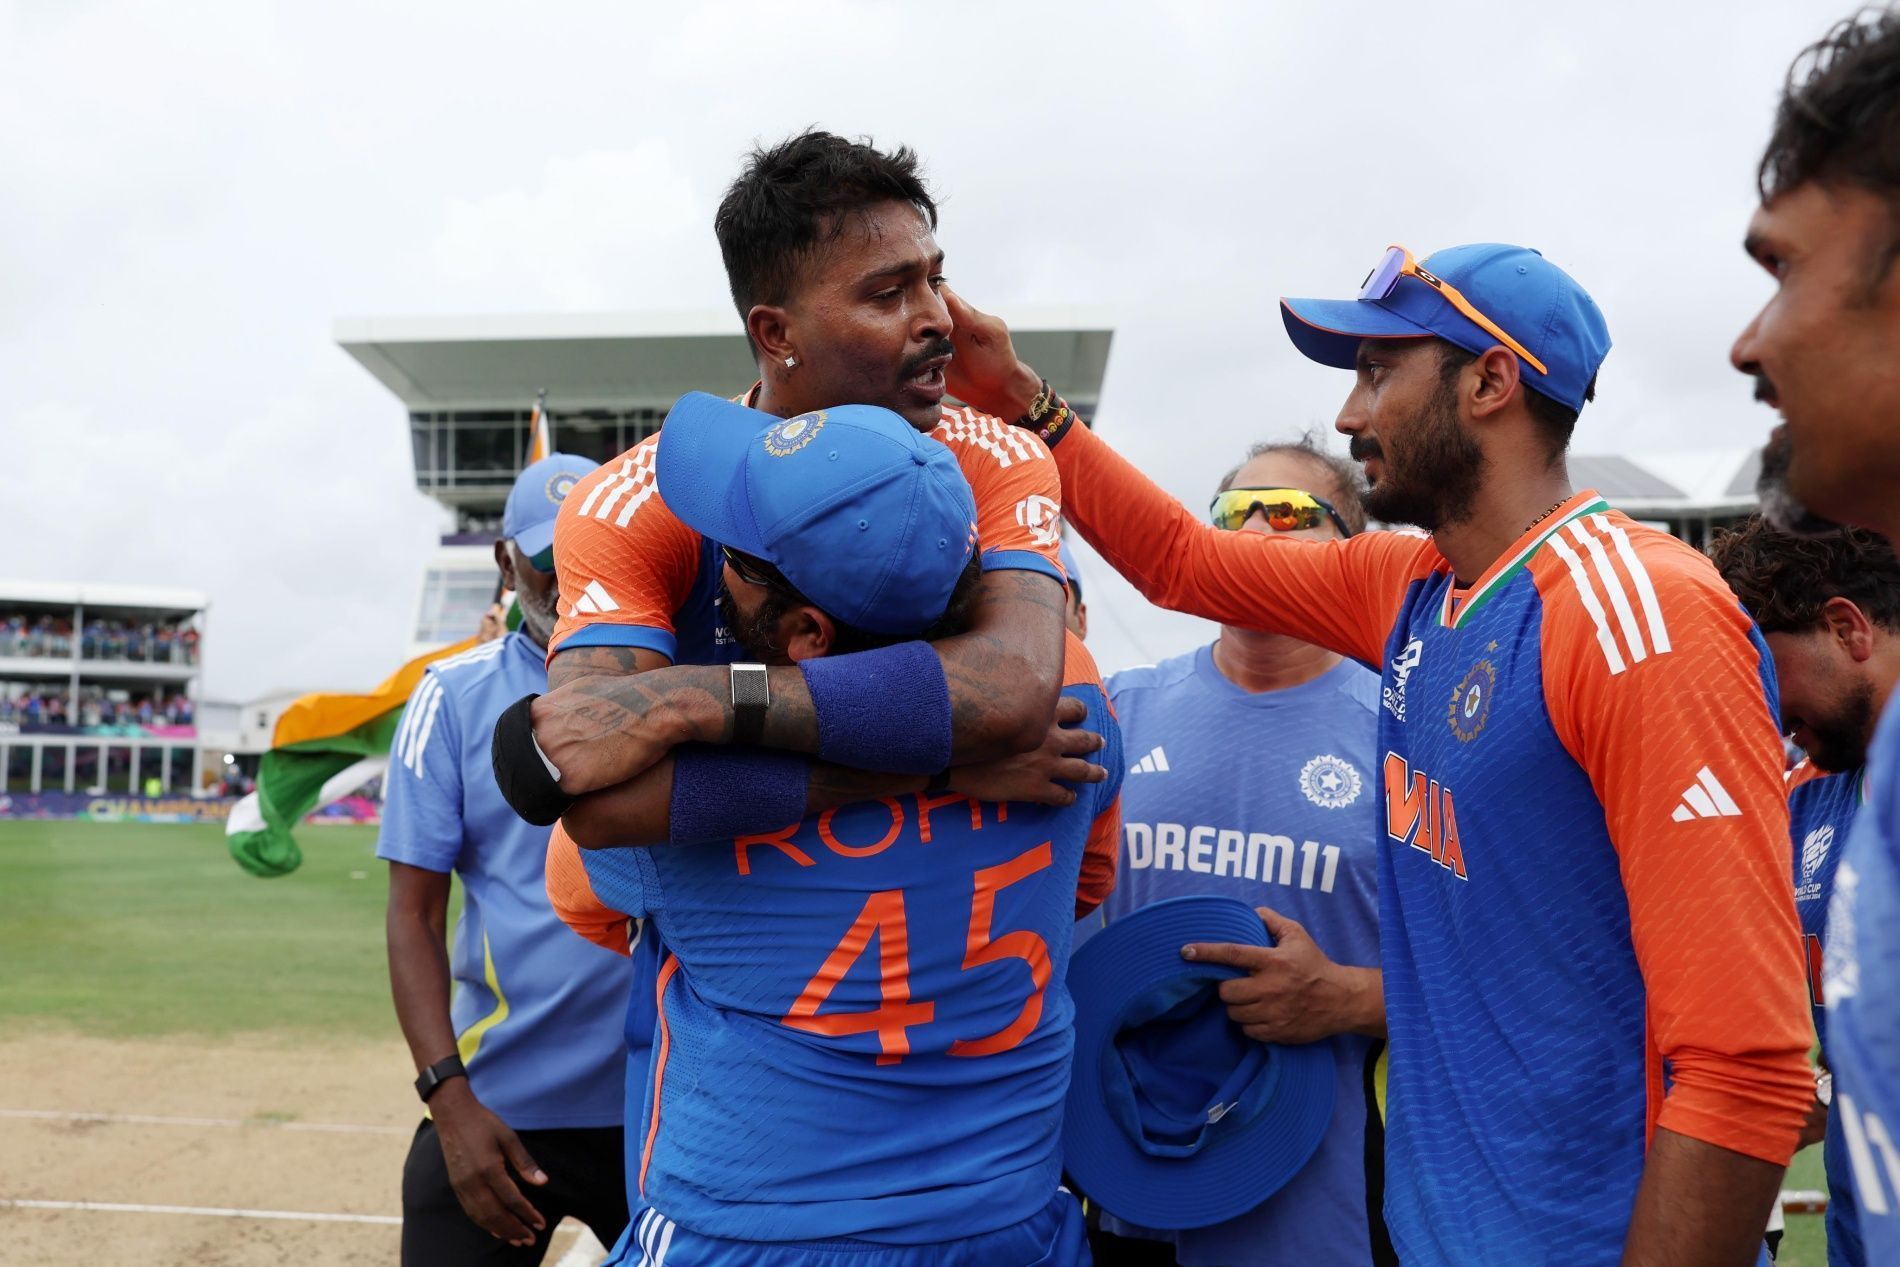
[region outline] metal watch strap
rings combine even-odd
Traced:
[[[735,663],[730,666],[730,697],[734,720],[733,743],[755,745],[763,738],[766,714],[770,701],[768,666],[756,663]]]
[[[415,1087],[421,1100],[426,1103],[445,1081],[455,1077],[467,1077],[467,1071],[459,1054],[454,1054],[424,1069],[415,1081]]]

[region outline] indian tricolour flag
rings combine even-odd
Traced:
[[[317,693],[294,701],[277,720],[271,748],[261,759],[256,790],[234,805],[227,821],[227,844],[235,860],[258,876],[280,876],[297,869],[303,857],[291,831],[308,814],[355,792],[384,771],[393,737],[401,723],[405,705],[428,664],[471,648],[477,641],[472,638],[410,660],[367,695]]]

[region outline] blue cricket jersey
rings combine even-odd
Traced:
[[[1122,792],[1123,845],[1117,887],[1090,926],[1119,918],[1155,901],[1189,895],[1222,895],[1269,907],[1301,923],[1330,958],[1347,965],[1379,966],[1376,817],[1379,801],[1377,739],[1379,676],[1347,660],[1308,683],[1262,694],[1245,691],[1218,672],[1210,645],[1180,657],[1113,675],[1107,681],[1130,767]],[[1370,1226],[1382,1196],[1382,1131],[1371,1096],[1373,1064],[1382,1045],[1365,1036],[1341,1035],[1325,1041],[1336,1057],[1336,1110],[1328,1132],[1310,1162],[1290,1184],[1246,1215],[1211,1227],[1162,1234],[1108,1222],[1109,1230],[1173,1240],[1182,1267],[1250,1267],[1286,1263],[1326,1267],[1363,1267],[1386,1242],[1381,1220],[1375,1239]],[[1368,1195],[1368,1122],[1374,1183]]]
[[[450,1014],[474,1095],[516,1130],[616,1126],[623,1122],[623,1048],[619,1021],[629,976],[625,959],[573,936],[549,905],[544,878],[548,828],[528,826],[505,802],[494,779],[490,749],[496,718],[521,696],[547,690],[542,648],[519,631],[431,665],[412,694],[392,746],[377,855],[384,860],[460,876],[465,894],[449,957],[455,988]]]
[[[1789,796],[1794,884],[1817,1035],[1824,1037],[1823,956],[1827,933],[1827,917],[1836,871],[1864,795],[1865,768],[1828,775],[1805,762],[1791,773]],[[1823,1153],[1829,1194],[1826,1221],[1829,1267],[1862,1267],[1863,1261],[1846,1148],[1836,1101],[1830,1105]]]
[[[1900,708],[1890,703],[1880,721],[1868,758],[1868,802],[1858,815],[1835,877],[1825,953],[1826,1051],[1834,1076],[1834,1111],[1829,1122],[1830,1140],[1838,1128],[1855,1192],[1859,1232],[1868,1264],[1900,1263]]]
[[[723,569],[720,545],[690,529],[672,513],[657,489],[657,433],[577,481],[557,520],[554,550],[563,596],[561,619],[551,639],[550,656],[568,648],[619,647],[652,650],[679,664],[724,664],[740,659],[742,651],[720,619],[717,601]],[[945,407],[933,436],[954,452],[976,498],[984,570],[1037,570],[1060,582],[1055,523],[1060,510],[1060,481],[1048,451],[1034,436],[970,409]],[[624,1010],[630,1108],[638,1102],[656,1020],[653,988],[663,952],[659,937],[642,933],[628,937],[626,920],[583,932],[607,946],[626,949],[633,961],[631,990]],[[557,848],[572,845],[557,825],[552,836]],[[749,404],[759,392],[756,384],[741,400]]]
[[[1298,637],[1381,667],[1379,938],[1389,1039],[1385,1215],[1395,1248],[1406,1264],[1619,1263],[1653,1132],[1666,1130],[1785,1167],[1812,1098],[1811,1027],[1790,881],[1784,767],[1767,647],[1707,558],[1580,492],[1540,516],[1468,585],[1430,538],[1376,532],[1330,542],[1222,531],[1199,521],[1087,429],[1070,427],[1057,447],[1069,521],[1152,601],[1225,623]]]
[[[1085,854],[1114,855],[1119,735],[1099,683],[1064,688],[1090,706],[1085,725],[1108,740],[1109,781],[1083,787],[1071,807],[979,804],[959,796],[912,795],[846,806],[763,835],[681,846],[576,850],[551,857],[548,879],[564,909],[586,903],[647,918],[666,948],[655,986],[660,1008],[643,1121],[628,1120],[643,1140],[636,1178],[646,1204],[695,1234],[746,1241],[795,1242],[845,1238],[895,1245],[931,1245],[983,1235],[1029,1220],[1048,1206],[1060,1180],[1059,1129],[1072,1056],[1072,1005],[1064,986]]]

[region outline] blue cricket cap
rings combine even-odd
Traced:
[[[1082,580],[1077,562],[1065,535],[1058,543],[1058,561],[1065,575],[1067,585],[1073,592],[1077,601],[1082,601]]]
[[[1575,280],[1532,248],[1481,242],[1442,249],[1419,264],[1460,291],[1466,300],[1546,365],[1547,374],[1520,360],[1524,385],[1577,411],[1583,409],[1585,390],[1612,347],[1607,325],[1594,300]],[[1282,318],[1293,343],[1308,358],[1333,367],[1353,369],[1359,342],[1369,338],[1441,338],[1477,355],[1501,342],[1469,318],[1435,288],[1413,276],[1403,276],[1385,299],[1326,300],[1282,297]]]
[[[1064,1165],[1079,1187],[1110,1213],[1133,1223],[1162,1230],[1210,1226],[1251,1210],[1290,1181],[1311,1158],[1330,1122],[1334,1106],[1334,1057],[1326,1044],[1282,1046],[1251,1041],[1228,1017],[1217,993],[1220,982],[1244,975],[1238,968],[1182,960],[1179,950],[1191,941],[1270,945],[1260,916],[1237,898],[1197,896],[1159,901],[1112,923],[1074,952],[1066,981],[1075,1005],[1075,1062],[1063,1128]]]
[[[578,480],[596,469],[597,463],[576,455],[555,453],[530,465],[517,477],[505,503],[502,528],[504,537],[512,538],[523,555],[533,557],[551,548],[559,506]]]
[[[664,425],[656,463],[659,492],[677,517],[705,537],[773,564],[802,595],[834,617],[865,631],[892,636],[916,635],[942,617],[977,544],[975,498],[952,452],[890,410],[853,404],[782,419],[703,393],[688,393],[673,407]]]

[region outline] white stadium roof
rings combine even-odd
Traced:
[[[194,614],[209,609],[209,598],[203,591],[180,588],[133,585],[112,585],[76,582],[0,580],[0,604],[28,604],[63,607],[79,605],[97,609],[118,609],[185,614]]]
[[[340,318],[335,322],[334,339],[412,410],[526,405],[544,387],[555,411],[574,404],[666,408],[688,390],[736,390],[755,378],[754,361],[736,315],[729,310],[474,316]],[[1076,401],[1098,401],[1113,331],[1099,313],[1074,308],[1046,307],[1025,312],[1013,325],[1012,338],[1026,358]]]

